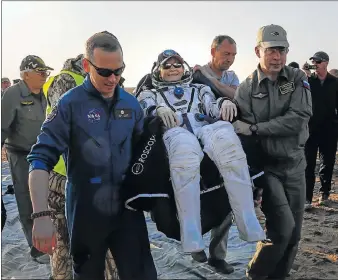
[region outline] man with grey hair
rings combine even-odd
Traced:
[[[40,128],[45,118],[46,101],[42,91],[42,87],[53,68],[46,66],[44,62],[40,57],[33,55],[29,55],[23,59],[20,68],[21,81],[6,90],[2,98],[1,107],[2,112],[1,125],[1,146],[5,145],[9,162],[17,203],[20,220],[26,239],[31,250],[30,254],[34,259],[42,254],[32,245],[32,228],[33,224],[31,219],[32,209],[32,205],[29,192],[28,179],[29,166],[26,160],[26,158],[40,131]]]
[[[233,63],[234,63],[237,52],[237,48],[236,43],[234,39],[227,35],[219,35],[214,38],[211,47],[211,54],[212,58],[210,62],[202,67],[198,65],[194,66],[194,70],[200,70],[204,76],[208,78],[222,94],[222,96],[226,97],[233,98],[236,90],[239,85],[239,80],[237,76],[234,71],[229,70]]]
[[[329,73],[337,78],[338,78],[338,69],[331,69],[329,72]]]
[[[118,84],[125,67],[121,46],[116,37],[107,31],[94,34],[87,40],[83,68],[88,74],[81,85],[70,90],[61,97],[48,116],[41,129],[41,133],[27,158],[31,166],[29,180],[33,209],[32,218],[34,222],[33,233],[34,244],[40,251],[52,253],[55,246],[55,229],[51,220],[54,215],[48,208],[48,181],[49,173],[58,162],[60,155],[63,155],[67,168],[66,199],[66,215],[70,241],[70,253],[73,259],[73,273],[75,279],[104,279],[105,259],[106,253],[109,247],[114,258],[120,279],[151,280],[158,279],[150,249],[147,229],[143,213],[131,211],[123,207],[120,188],[131,157],[133,143],[143,130],[143,112],[136,98],[123,90]]]
[[[270,279],[285,279],[290,271],[298,250],[298,245],[300,240],[304,210],[306,185],[305,180],[305,170],[306,164],[304,147],[309,135],[307,126],[312,113],[312,103],[309,83],[305,74],[302,70],[291,67],[285,65],[289,48],[286,31],[279,25],[268,25],[260,28],[257,35],[257,43],[255,49],[256,55],[259,59],[259,64],[256,70],[239,86],[234,99],[238,104],[240,112],[239,120],[234,123],[235,131],[239,134],[246,135],[256,141],[262,150],[258,156],[260,157],[264,168],[265,184],[263,194],[263,210],[266,217],[266,230],[268,239],[257,244],[256,252],[248,267],[247,274],[248,278],[253,280]]]

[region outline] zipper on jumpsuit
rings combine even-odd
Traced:
[[[112,143],[110,128],[112,119],[116,120],[115,119],[114,110],[116,105],[113,100],[112,106],[111,104],[110,108],[105,101],[105,105],[107,109],[106,112],[108,113],[108,117],[105,130],[108,131],[109,137],[109,144],[111,148]],[[114,159],[113,150],[114,149],[110,148],[111,164],[111,168],[115,169],[114,168],[114,163],[113,165]],[[112,178],[112,183],[114,180],[114,176],[113,171],[111,174]]]

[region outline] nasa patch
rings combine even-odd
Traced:
[[[98,109],[92,109],[88,112],[87,117],[88,121],[91,123],[96,123],[100,121],[101,119],[101,115]]]
[[[53,107],[51,111],[47,116],[44,122],[45,123],[51,122],[57,115],[58,113],[58,104],[57,104],[54,106]]]

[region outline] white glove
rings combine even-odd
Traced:
[[[236,104],[229,100],[224,100],[222,103],[220,111],[220,116],[222,119],[222,120],[231,122],[233,119],[233,118],[237,116],[237,109]]]
[[[175,112],[174,112],[169,108],[161,106],[158,106],[156,110],[157,116],[161,118],[165,126],[169,128],[172,128],[177,126],[179,122],[177,116]]]

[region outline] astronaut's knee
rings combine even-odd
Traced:
[[[184,129],[180,127],[176,127],[174,131],[168,131],[164,134],[163,138],[168,154],[170,165],[172,167],[178,167],[195,168],[199,167],[200,163],[203,158],[203,153],[199,143],[195,135]]]
[[[246,159],[246,156],[242,146],[240,140],[236,134],[231,124],[224,124],[217,122],[218,125],[214,127],[210,127],[209,129],[202,132],[202,142],[204,146],[204,151],[214,160],[218,160],[220,164],[227,164],[230,162],[237,160]]]

